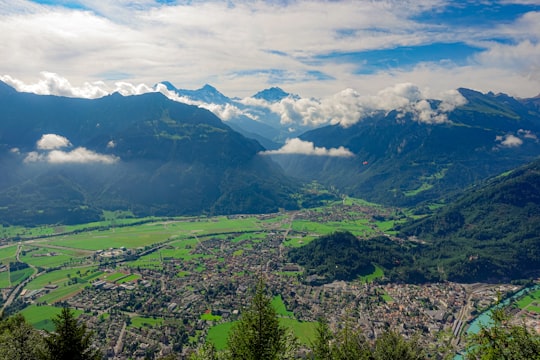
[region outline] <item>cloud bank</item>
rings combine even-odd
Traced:
[[[328,149],[323,147],[318,147],[314,146],[313,142],[304,141],[297,138],[287,139],[285,145],[277,150],[269,150],[260,153],[263,155],[272,155],[295,154],[318,156],[341,157],[351,157],[355,155],[349,150],[341,146],[338,148],[332,148]]]
[[[72,146],[71,142],[65,137],[55,134],[44,134],[36,143],[36,148],[40,151],[34,151],[30,152],[24,157],[24,163],[43,162],[53,164],[86,164],[90,163],[113,164],[119,161],[118,157],[112,155],[100,154],[83,147],[78,147],[70,151],[58,150],[60,149]]]
[[[73,94],[67,84],[48,79],[41,86],[52,87],[66,96],[101,96],[104,86],[113,91],[118,81],[134,84],[153,84],[166,79],[190,89],[209,82],[231,95],[245,97],[267,86],[282,86],[305,97],[324,98],[348,88],[356,88],[362,93],[372,93],[395,84],[413,81],[422,88],[430,86],[436,93],[461,86],[483,91],[505,92],[514,96],[528,97],[536,95],[540,86],[540,6],[534,1],[520,1],[517,7],[514,1],[456,2],[447,0],[357,1],[298,0],[292,1],[242,0],[174,1],[44,1],[13,0],[0,2],[0,41],[2,45],[1,70],[28,83],[42,70],[61,73],[72,81],[77,91]]]
[[[19,91],[30,92],[38,94],[88,98],[97,98],[117,92],[125,96],[142,94],[152,92],[160,92],[171,100],[201,107],[210,111],[225,121],[242,115],[256,121],[260,118],[253,107],[267,109],[279,117],[282,125],[313,127],[338,124],[345,127],[350,126],[366,117],[380,111],[388,112],[396,109],[402,114],[411,113],[414,120],[428,124],[437,124],[447,121],[447,113],[466,103],[466,99],[456,90],[448,90],[433,94],[428,88],[422,90],[417,84],[401,83],[380,90],[374,95],[363,95],[350,87],[326,98],[301,98],[297,96],[289,96],[278,102],[270,102],[250,97],[221,104],[209,103],[183,96],[169,90],[161,83],[151,87],[145,84],[133,84],[126,82],[116,82],[113,87],[108,87],[104,82],[87,83],[82,87],[75,87],[65,78],[52,72],[41,72],[42,79],[31,85],[7,75],[0,76],[1,80],[12,86]],[[427,100],[438,100],[436,104]]]
[[[366,117],[380,111],[388,112],[396,109],[402,114],[411,113],[414,120],[424,123],[431,124],[443,123],[448,120],[446,114],[457,107],[466,104],[466,99],[456,90],[451,90],[440,93],[431,99],[439,100],[438,106],[428,101],[429,92],[423,91],[416,85],[409,83],[404,83],[383,89],[375,95],[361,95],[353,89],[346,89],[330,97],[319,99],[297,99],[289,97],[277,103],[266,105],[274,112],[280,115],[282,124],[300,124],[315,127],[330,124],[338,124],[345,127],[351,126]]]

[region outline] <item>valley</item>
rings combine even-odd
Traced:
[[[4,310],[9,314],[20,312],[37,328],[52,330],[51,318],[67,303],[95,333],[95,342],[109,358],[122,359],[188,352],[206,339],[221,348],[225,345],[226,331],[248,305],[258,278],[262,277],[272,292],[281,323],[294,330],[303,345],[308,346],[314,335],[316,321],[323,315],[333,328],[346,321],[372,339],[389,327],[408,337],[420,335],[421,341],[435,353],[441,342],[458,349],[463,346],[461,334],[474,315],[495,303],[498,295],[505,297],[524,287],[518,284],[467,284],[452,282],[436,282],[412,284],[389,282],[385,269],[375,264],[374,271],[351,281],[336,281],[320,284],[309,282],[301,266],[290,262],[287,254],[292,249],[303,247],[321,237],[339,231],[349,231],[362,241],[386,237],[395,242],[404,242],[393,228],[413,215],[401,209],[381,206],[350,197],[315,208],[258,215],[236,215],[212,217],[120,218],[109,214],[109,220],[81,225],[32,228],[4,227],[0,230],[2,271],[0,277],[4,302],[15,291],[15,301]],[[522,301],[530,310],[521,312],[532,321],[540,316],[534,292],[531,298]]]

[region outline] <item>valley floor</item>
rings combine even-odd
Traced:
[[[56,306],[68,303],[95,333],[95,342],[111,360],[162,356],[173,352],[185,354],[208,338],[219,348],[225,345],[226,331],[250,302],[257,280],[262,277],[273,294],[276,307],[284,325],[290,326],[305,345],[309,345],[315,331],[315,322],[321,317],[327,318],[332,328],[342,327],[346,323],[361,330],[371,339],[389,328],[397,331],[408,337],[417,336],[433,353],[440,352],[445,343],[451,353],[463,346],[463,335],[469,321],[500,298],[509,296],[519,290],[520,286],[483,284],[467,285],[449,282],[420,285],[395,284],[380,282],[385,276],[379,268],[373,275],[350,282],[338,282],[317,286],[306,283],[298,266],[287,262],[285,254],[290,246],[300,246],[321,234],[341,228],[354,228],[357,234],[383,234],[389,225],[372,220],[374,216],[392,217],[392,210],[344,204],[340,212],[324,210],[226,218],[196,218],[149,222],[134,229],[121,227],[24,241],[17,245],[7,243],[0,251],[14,250],[14,257],[36,268],[34,274],[24,282],[16,300],[7,308],[8,312],[21,311],[30,322],[40,328],[51,329],[50,317],[59,311]],[[538,298],[533,294],[531,300],[523,303],[514,312],[516,317],[537,325],[540,314]],[[6,301],[15,284],[10,285],[2,292]]]

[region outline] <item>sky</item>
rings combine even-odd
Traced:
[[[52,94],[68,87],[78,89],[80,96],[93,97],[122,86],[145,88],[166,80],[183,89],[197,89],[208,83],[230,97],[248,97],[263,89],[276,86],[305,98],[326,98],[350,89],[363,96],[375,94],[399,84],[412,83],[427,96],[462,87],[488,92],[502,92],[519,97],[533,97],[540,93],[540,0],[458,1],[436,0],[189,0],[33,0],[0,0],[0,79],[14,84],[34,86],[34,92],[39,92],[40,87],[47,86]]]

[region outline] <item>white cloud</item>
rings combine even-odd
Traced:
[[[41,150],[50,150],[62,148],[66,147],[71,146],[70,141],[66,138],[62,136],[54,134],[44,134],[36,143],[36,147]]]
[[[421,22],[418,17],[424,10],[436,14],[448,4],[446,0],[398,1],[341,1],[303,0],[280,2],[258,0],[216,1],[182,1],[172,5],[161,5],[151,0],[106,2],[93,0],[79,1],[85,9],[70,9],[60,6],[45,6],[22,0],[0,1],[0,41],[2,48],[0,67],[6,73],[29,84],[35,75],[44,70],[60,73],[69,78],[77,91],[67,90],[65,83],[46,83],[41,85],[69,96],[97,97],[114,90],[116,81],[137,84],[153,84],[162,80],[169,80],[186,88],[195,88],[205,83],[210,83],[232,96],[245,97],[269,85],[286,85],[291,91],[305,96],[326,97],[345,88],[355,88],[362,94],[371,93],[394,84],[413,81],[422,87],[430,86],[437,91],[472,84],[478,89],[505,92],[523,97],[536,95],[539,87],[538,71],[539,13],[531,11],[515,21],[502,21],[497,27],[458,26],[452,27]],[[367,74],[358,72],[360,62],[337,61],[331,55],[429,44],[434,43],[465,43],[487,48],[486,52],[467,60],[463,66],[429,63],[406,69],[393,69]],[[505,46],[490,40],[497,38],[509,39]],[[93,80],[104,80],[108,85],[98,84]],[[317,73],[325,74],[325,81],[318,78]]]
[[[70,151],[58,150],[67,147],[72,146],[71,142],[65,137],[54,134],[44,134],[36,143],[36,148],[41,151],[33,151],[28,153],[23,161],[27,163],[36,162],[45,162],[53,164],[72,163],[77,163],[81,164],[88,163],[114,164],[120,159],[114,155],[100,154],[83,147],[78,147]],[[115,146],[114,142],[110,141],[107,146],[111,148]]]
[[[54,150],[48,153],[46,158],[47,162],[55,164],[68,163],[96,163],[111,164],[115,163],[120,159],[115,156],[100,154],[87,149],[83,147],[80,147],[68,152],[58,150]]]
[[[346,89],[332,96],[320,99],[297,99],[290,97],[284,99],[279,102],[270,104],[260,100],[245,100],[244,103],[268,107],[274,112],[280,115],[282,124],[299,124],[313,127],[330,124],[339,124],[345,127],[353,125],[367,116],[379,111],[387,112],[397,110],[403,113],[412,113],[415,120],[426,123],[435,124],[447,121],[446,113],[466,103],[466,99],[456,90],[445,91],[432,97],[441,101],[438,106],[434,108],[428,100],[429,91],[423,91],[416,85],[409,83],[405,83],[392,86],[379,91],[376,95],[360,95],[356,90]]]
[[[277,150],[270,150],[260,153],[264,155],[287,154],[295,154],[310,155],[319,156],[342,157],[351,157],[355,155],[349,150],[341,146],[338,148],[332,148],[328,149],[323,147],[315,147],[313,142],[306,141],[296,138],[291,139],[287,139],[284,146]]]
[[[54,73],[48,72],[41,72],[42,79],[34,84],[25,84],[22,80],[15,79],[8,75],[0,76],[0,80],[10,85],[20,92],[27,92],[44,95],[53,95],[70,97],[89,98],[97,98],[107,95],[106,85],[102,82],[89,83],[85,82],[82,87],[73,87],[68,80]]]
[[[23,161],[28,163],[31,162],[39,162],[47,160],[44,154],[41,154],[35,151],[31,151],[33,152],[29,152]]]
[[[518,131],[518,135],[522,136],[522,137],[527,139],[538,140],[538,139],[537,135],[532,132],[533,131],[523,129],[519,129]]]
[[[511,134],[507,134],[503,136],[497,136],[495,141],[500,143],[500,146],[509,148],[522,146],[521,145],[523,144],[523,140],[516,136]]]

